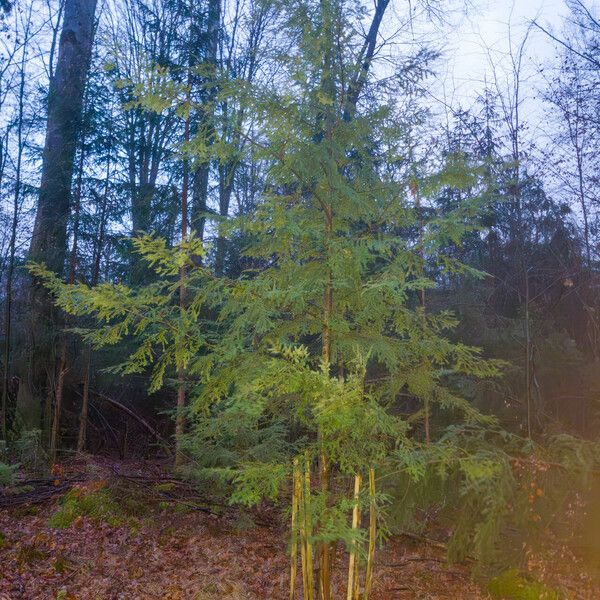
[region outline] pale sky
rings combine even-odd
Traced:
[[[491,76],[490,57],[500,64],[508,59],[511,42],[514,49],[518,47],[526,34],[530,22],[535,19],[546,28],[560,31],[563,17],[568,13],[564,0],[475,0],[474,9],[470,9],[461,19],[458,27],[449,36],[446,53],[450,63],[457,89],[472,87],[474,83],[483,83],[487,73],[488,82]],[[539,63],[551,58],[554,53],[554,45],[544,33],[534,27],[529,36],[525,53],[528,60]]]
[[[511,47],[515,56],[525,36],[528,36],[522,61],[521,84],[522,115],[530,127],[530,133],[535,137],[544,135],[547,123],[547,108],[537,96],[538,89],[545,87],[540,74],[540,67],[549,67],[556,52],[556,44],[543,32],[531,25],[532,20],[536,20],[546,29],[561,35],[564,18],[569,12],[564,0],[472,0],[468,10],[454,16],[454,27],[445,27],[442,33],[443,60],[438,71],[438,77],[433,89],[438,98],[455,108],[459,105],[469,109],[477,95],[482,92],[486,84],[493,89],[495,84],[494,73],[499,87],[511,89],[513,74],[510,52]]]

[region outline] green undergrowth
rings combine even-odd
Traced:
[[[75,486],[61,498],[55,511],[48,519],[49,526],[57,528],[68,528],[83,517],[115,527],[125,525],[137,530],[143,523],[152,524],[152,517],[164,512],[175,515],[183,515],[192,511],[194,507],[193,503],[179,501],[175,498],[165,498],[162,492],[171,491],[170,487],[159,485],[146,488],[134,485],[125,480],[110,480],[106,481],[96,481]]]
[[[138,528],[141,519],[148,516],[152,511],[152,506],[141,497],[139,493],[117,484],[109,484],[105,482],[96,482],[92,484],[76,486],[63,496],[56,511],[51,515],[48,521],[49,526],[57,528],[68,528],[80,519],[87,518],[113,526],[127,525],[133,528]]]
[[[391,498],[388,510],[391,529],[427,535],[439,528],[452,532],[447,546],[450,563],[470,559],[477,579],[486,580],[512,571],[524,562],[526,549],[551,560],[555,547],[564,546],[573,552],[585,543],[587,557],[586,567],[590,567],[597,556],[600,545],[590,531],[598,531],[600,486],[596,476],[600,462],[600,445],[564,435],[546,439],[544,445],[533,443],[498,429],[461,426],[449,429],[437,445],[423,451],[421,455],[414,453],[404,469],[383,474],[384,491]],[[538,598],[531,595],[509,596],[509,598]]]
[[[517,569],[511,569],[492,579],[489,584],[489,591],[493,598],[509,600],[561,600],[562,596],[558,591],[547,586],[538,581],[528,579],[521,575]]]
[[[61,500],[58,509],[49,517],[48,524],[53,528],[68,528],[77,520],[84,517],[107,523],[112,526],[118,526],[125,522],[125,515],[121,507],[116,501],[108,488],[95,486],[91,487],[77,486],[66,493]]]

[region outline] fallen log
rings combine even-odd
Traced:
[[[83,477],[72,477],[65,480],[50,479],[44,480],[38,479],[34,480],[18,482],[18,487],[23,488],[31,488],[24,491],[13,493],[0,493],[0,508],[8,508],[23,505],[32,505],[39,504],[51,499],[56,496],[62,495],[70,490],[74,485],[83,481]]]

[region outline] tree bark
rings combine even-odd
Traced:
[[[66,255],[67,233],[67,224],[69,216],[71,183],[73,172],[75,151],[82,117],[83,97],[86,77],[90,62],[93,38],[96,0],[66,0],[63,25],[59,46],[59,53],[55,76],[51,81],[48,100],[48,116],[42,168],[42,176],[34,229],[30,249],[30,259],[43,260],[54,273],[63,273]]]
[[[6,277],[4,333],[5,337],[4,345],[2,390],[0,431],[1,439],[6,440],[7,432],[7,414],[11,353],[13,281],[15,264],[16,244],[19,210],[19,205],[21,194],[21,176],[23,153],[23,118],[25,98],[26,65],[27,53],[25,46],[22,52],[18,105],[17,140],[18,144],[13,199],[13,212],[11,222],[11,232],[10,236],[8,268]],[[28,40],[29,25],[25,33],[26,44]]]
[[[70,199],[75,153],[81,125],[85,84],[90,61],[93,41],[96,0],[66,0],[56,70],[49,87],[47,127],[42,165],[42,175],[35,221],[29,253],[30,260],[44,262],[50,270],[61,276],[64,272],[67,249],[67,228],[70,211]],[[34,385],[38,393],[50,393],[49,389],[44,390],[47,374],[55,369],[48,363],[48,357],[53,354],[52,347],[55,330],[51,298],[36,280],[30,283],[31,323],[32,339],[37,339],[32,357]]]
[[[93,252],[91,284],[92,287],[97,285],[99,280],[102,251],[104,243],[107,215],[108,196],[109,190],[111,168],[112,148],[112,111],[109,129],[109,141],[106,170],[98,230]],[[83,390],[82,401],[79,419],[79,423],[77,447],[77,452],[84,452],[86,445],[89,404],[92,349],[87,345],[84,363]]]
[[[233,161],[227,164],[219,166],[219,215],[224,219],[228,219],[231,197],[233,190],[233,177],[236,166],[235,162]],[[222,223],[219,223],[216,245],[215,268],[215,274],[219,275],[223,275],[225,270],[225,261],[227,250],[227,241],[223,232],[223,228]]]
[[[175,434],[176,449],[175,462],[175,466],[181,466],[184,461],[184,455],[182,449],[182,445],[186,422],[184,411],[186,403],[186,374],[184,366],[180,364],[178,372],[177,408]],[[183,165],[183,180],[181,198],[181,235],[182,241],[186,240],[188,236],[188,202],[189,180],[189,158],[184,154]],[[181,265],[179,275],[179,295],[180,309],[183,316],[186,309],[186,265]],[[188,113],[185,123],[184,141],[189,144],[190,134],[190,117]],[[188,94],[188,111],[190,102]]]

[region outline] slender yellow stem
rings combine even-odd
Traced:
[[[306,569],[307,589],[305,592],[305,597],[308,600],[314,600],[314,582],[313,559],[313,549],[311,539],[312,535],[311,502],[311,475],[310,462],[307,458],[306,462],[304,478],[304,500],[305,506],[304,510],[306,538],[305,540],[306,550]]]
[[[353,596],[353,600],[360,600],[360,587],[359,564],[360,558],[358,552],[355,561],[355,570]]]
[[[298,514],[301,491],[300,473],[297,459],[295,459],[293,466],[292,491],[291,535],[292,539],[290,562],[290,600],[295,600],[295,587],[297,571],[298,532]]]
[[[306,509],[303,479],[300,466],[297,470],[297,477],[295,483],[296,494],[298,499],[299,513],[300,546],[301,552],[302,579],[303,585],[303,596],[304,600],[308,600],[307,558],[306,545],[307,540],[306,525]]]
[[[369,525],[369,538],[365,579],[365,586],[363,600],[368,600],[372,589],[373,573],[374,560],[376,541],[376,530],[377,518],[375,493],[376,495],[375,476],[374,468],[369,468],[369,498],[370,502]]]
[[[331,600],[331,559],[332,545],[330,541],[321,540],[318,546],[318,563],[319,567],[318,576],[318,582],[321,600]],[[322,448],[319,455],[319,483],[321,494],[323,498],[325,511],[327,510],[329,499],[330,476],[331,474],[328,460]]]
[[[349,559],[348,577],[347,596],[347,600],[352,600],[355,595],[356,568],[357,556],[357,543],[355,538],[352,542],[352,547]],[[352,532],[356,535],[358,529],[360,513],[359,510],[359,498],[362,477],[358,472],[355,476],[354,485],[354,504],[352,516]]]

